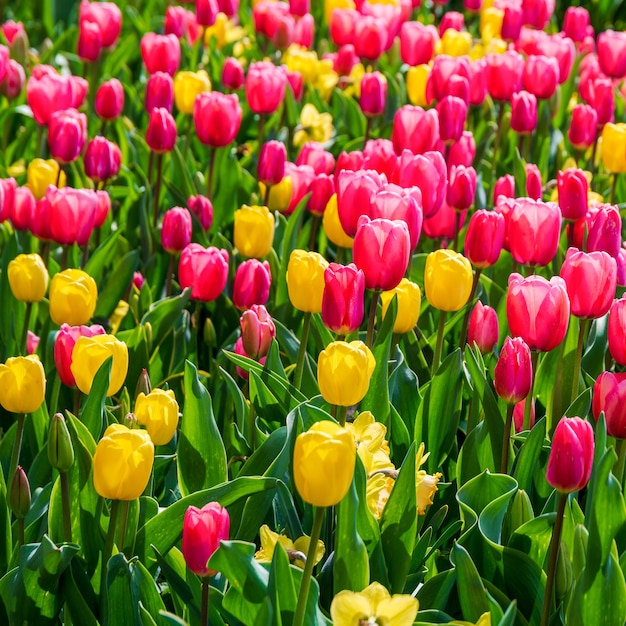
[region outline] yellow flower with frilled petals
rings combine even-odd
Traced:
[[[442,474],[438,472],[433,475],[427,474],[425,470],[420,469],[421,465],[426,461],[428,454],[424,455],[424,443],[421,443],[416,454],[416,484],[417,506],[417,511],[419,515],[425,514],[426,510],[433,502],[434,495],[438,489],[437,486]]]
[[[310,537],[305,535],[300,537],[294,541],[290,540],[287,536],[272,531],[266,524],[260,527],[260,533],[261,547],[255,554],[255,560],[262,563],[271,563],[276,545],[279,544],[285,549],[290,560],[298,567],[304,569],[304,560],[298,557],[302,555],[307,556],[310,543]],[[319,540],[317,546],[314,565],[322,559],[325,551],[325,547],[323,542]]]
[[[294,133],[293,144],[298,147],[309,141],[324,143],[331,139],[333,132],[332,115],[326,112],[320,113],[312,103],[306,103],[303,108],[300,117],[300,124],[301,128]]]
[[[243,39],[245,32],[241,26],[235,25],[233,21],[228,18],[224,13],[220,12],[216,17],[215,24],[204,29],[204,42],[207,47],[211,44],[211,39],[215,38],[217,50],[221,50],[227,44],[240,41]]]
[[[389,456],[389,446],[385,439],[386,431],[386,426],[376,421],[373,415],[370,411],[362,411],[353,423],[346,424],[346,428],[351,431],[355,439],[357,449],[364,446],[373,454],[379,450],[383,450]]]

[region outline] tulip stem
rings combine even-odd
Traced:
[[[369,314],[367,330],[366,341],[367,346],[371,349],[373,344],[374,334],[374,330],[377,306],[379,297],[381,290],[379,289],[374,289],[373,291]]]
[[[129,509],[130,501],[126,500],[122,502],[121,517],[121,524],[118,535],[117,543],[119,550],[123,552],[129,514]]]
[[[477,289],[482,269],[477,267],[474,273],[471,291],[466,307],[466,311],[464,315],[459,344],[462,350],[466,344],[469,321],[469,318],[471,313],[472,305]]]
[[[453,247],[454,251],[458,252],[459,241],[460,219],[461,213],[457,210],[455,210],[455,227]]]
[[[69,482],[67,472],[63,471],[59,475],[61,487],[63,523],[64,531],[64,538],[67,543],[72,542],[71,515]]]
[[[163,154],[156,154],[156,180],[154,192],[153,205],[153,225],[155,229],[157,226],[159,211],[159,198],[162,181],[162,174]]]
[[[32,311],[32,302],[26,302],[26,307],[23,327],[20,346],[23,354],[26,355],[27,353],[27,347],[28,331],[30,323]]]
[[[300,390],[302,380],[307,343],[310,330],[311,316],[311,312],[305,312],[303,319],[303,326],[297,358],[293,381],[294,387],[298,390]]]
[[[200,622],[201,626],[208,626],[209,622],[208,607],[209,609],[209,584],[210,580],[208,576],[202,578],[202,589],[201,612],[201,620]]]
[[[612,180],[610,198],[610,202],[611,204],[615,204],[615,199],[617,184],[618,178],[618,174],[614,172]]]
[[[258,144],[259,156],[263,144],[264,138],[265,116],[264,114],[259,114],[258,127],[258,132],[257,136]]]
[[[514,408],[515,404],[507,404],[507,410],[504,430],[501,463],[501,474],[508,474],[508,467],[510,448],[510,438],[511,430]]]
[[[14,474],[15,474],[19,461],[22,442],[25,418],[25,413],[18,413],[17,424],[15,438],[12,452],[9,476],[6,484],[9,486],[12,484]]]
[[[543,602],[541,626],[548,626],[550,614],[553,588],[557,561],[563,525],[564,515],[567,498],[567,494],[558,492],[557,507],[556,517],[551,540],[547,576],[546,585]]]
[[[574,402],[578,395],[579,383],[581,372],[582,355],[584,346],[587,323],[587,319],[581,319],[579,323],[579,330],[578,341],[573,372],[572,391],[570,405]]]
[[[317,549],[317,545],[319,540],[325,509],[324,507],[315,507],[315,516],[310,538],[304,570],[302,576],[295,615],[294,617],[293,626],[302,626],[304,622],[304,617],[312,572],[314,566]]]
[[[434,376],[439,366],[441,358],[443,342],[447,312],[441,309],[439,320],[435,350],[433,357],[432,367],[431,371],[431,375]]]
[[[617,439],[616,444],[616,450],[618,457],[616,462],[614,466],[613,472],[614,476],[618,479],[623,488],[624,469],[626,460],[626,439]]]
[[[120,501],[116,499],[111,501],[110,513],[108,529],[105,546],[102,557],[100,595],[102,621],[103,625],[107,623],[107,596],[106,592],[107,564],[112,554],[115,536]]]
[[[207,196],[209,200],[212,200],[213,185],[213,181],[215,164],[216,154],[217,148],[213,147],[210,147],[209,152],[209,164],[208,168],[207,189]]]
[[[170,254],[169,256],[169,260],[166,279],[165,292],[165,298],[169,298],[171,294],[172,284],[172,280],[174,269],[174,255]]]
[[[366,125],[364,139],[364,148],[366,146],[370,136],[372,124],[373,119],[370,116],[366,116]]]
[[[534,389],[537,365],[538,361],[538,351],[535,349],[531,349],[531,362],[532,366],[531,377],[530,390],[525,402],[523,422],[523,430],[530,430],[530,422],[531,410],[534,397]]]
[[[18,546],[20,547],[24,545],[25,541],[25,518],[17,518],[18,540]]]
[[[343,428],[344,427],[345,427],[347,411],[347,406],[338,406],[337,411],[337,420]]]

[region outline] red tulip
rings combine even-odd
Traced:
[[[559,66],[557,60],[553,57],[549,57],[542,55],[531,55],[526,60],[523,71],[523,77],[522,77],[524,89],[540,99],[548,99],[553,95],[559,82]]]
[[[564,171],[559,171],[557,175],[558,202],[562,213],[563,219],[575,221],[582,218],[586,215],[588,206],[588,182],[583,170],[572,168]]]
[[[174,34],[179,39],[186,35],[188,31],[188,24],[190,12],[182,6],[170,6],[166,9],[164,21],[164,35]]]
[[[525,25],[531,26],[539,30],[543,30],[548,23],[554,11],[555,5],[554,0],[522,0],[523,17],[523,21]]]
[[[331,175],[335,167],[335,159],[333,155],[325,149],[320,143],[311,141],[304,144],[301,149],[296,160],[296,165],[308,165],[312,167],[316,175],[324,174]]]
[[[173,76],[178,69],[180,62],[181,55],[180,42],[174,34],[162,35],[150,32],[143,35],[140,46],[144,64],[149,74],[161,71]]]
[[[95,111],[99,118],[109,121],[113,120],[121,114],[124,104],[124,91],[121,83],[118,79],[114,78],[101,84],[96,93],[95,102]]]
[[[397,157],[392,142],[388,139],[381,138],[367,141],[363,152],[363,169],[367,169],[374,170],[381,174],[384,174],[389,181],[394,174],[397,164]]]
[[[101,136],[96,136],[91,140],[87,146],[84,157],[84,163],[85,173],[89,178],[95,182],[101,182],[117,176],[121,165],[121,152],[118,145]]]
[[[100,56],[103,47],[102,40],[102,34],[99,26],[95,22],[87,21],[79,22],[79,34],[77,44],[77,53],[80,59],[85,62],[95,62]]]
[[[450,207],[458,211],[462,211],[470,208],[474,202],[476,187],[476,171],[472,166],[468,167],[462,166],[453,166],[450,171],[447,193],[447,202]]]
[[[433,24],[427,26],[418,21],[403,22],[400,32],[400,54],[403,62],[411,66],[415,66],[428,63],[433,58],[436,42],[439,38],[436,29]]]
[[[322,300],[322,321],[330,330],[340,335],[345,335],[359,328],[363,319],[364,309],[364,300],[365,278],[363,271],[357,268],[355,264],[344,266],[331,262],[324,274],[325,285]]]
[[[615,31],[608,29],[599,34],[597,40],[597,51],[599,64],[604,74],[612,78],[623,78],[626,74],[626,33],[621,31]]]
[[[439,133],[441,141],[446,145],[450,145],[459,140],[463,132],[467,115],[467,105],[464,100],[456,96],[448,95],[439,102],[436,107],[439,119]]]
[[[590,16],[588,10],[580,6],[569,6],[565,12],[563,23],[563,30],[564,34],[575,42],[580,43],[589,35],[593,35],[593,29],[590,25]]]
[[[511,129],[518,133],[523,134],[533,133],[537,125],[537,100],[534,94],[522,90],[511,95],[511,122],[510,120]]]
[[[352,42],[355,47],[356,54],[363,59],[372,62],[377,60],[386,48],[387,44],[388,34],[387,30],[383,21],[371,15],[359,15],[355,21],[354,30],[354,39]]]
[[[27,101],[38,124],[47,125],[52,114],[57,111],[67,109],[73,106],[74,94],[72,82],[69,77],[58,75],[54,69],[43,74],[33,73],[28,80],[26,91]]]
[[[204,92],[197,97],[194,104],[194,123],[197,135],[201,142],[212,147],[223,147],[232,142],[236,136],[240,126],[242,117],[242,111],[238,98],[235,94],[226,95],[219,92]]]
[[[22,92],[25,81],[25,72],[23,66],[13,59],[9,59],[7,67],[7,71],[4,77],[0,82],[0,93],[10,100],[16,99]]]
[[[494,192],[493,194],[494,200],[495,203],[500,195],[509,198],[515,198],[515,180],[512,174],[506,174],[496,180],[494,187]]]
[[[163,219],[161,230],[161,243],[164,249],[170,254],[178,254],[190,244],[192,232],[192,218],[187,208],[175,207],[165,212]]]
[[[81,336],[90,337],[107,333],[101,325],[83,326],[70,326],[64,323],[61,326],[56,336],[54,344],[54,361],[57,372],[62,383],[70,387],[76,387],[75,379],[71,370],[72,356],[73,349],[76,342]]]
[[[589,105],[581,104],[577,104],[572,111],[572,117],[568,131],[568,137],[572,145],[578,150],[584,150],[590,147],[596,139],[598,123],[598,117],[594,108]]]
[[[225,88],[232,91],[237,90],[244,84],[244,71],[240,62],[235,57],[229,57],[224,60],[222,72],[222,79],[221,81]]]
[[[378,71],[364,74],[361,81],[361,90],[359,102],[362,112],[368,117],[374,117],[382,114],[385,107],[387,96],[387,81],[384,75]]]
[[[427,99],[441,100],[447,95],[451,95],[450,91],[450,87],[453,78],[458,77],[466,80],[469,84],[471,72],[470,63],[467,57],[453,57],[446,55],[437,55],[434,59],[432,68],[427,85]]]
[[[270,267],[267,261],[262,262],[256,259],[248,259],[241,264],[237,269],[235,276],[233,287],[233,302],[236,308],[243,310],[247,309],[255,305],[265,305],[268,299],[272,279]]]
[[[518,434],[524,431],[524,427],[523,425],[524,419],[526,401],[530,400],[531,402],[529,425],[530,430],[534,427],[536,418],[536,410],[534,397],[531,401],[528,396],[516,404],[515,403],[513,414],[513,419],[515,431]]]
[[[442,38],[446,30],[451,29],[455,30],[459,32],[463,31],[465,26],[464,17],[463,13],[456,11],[446,11],[443,15],[439,25],[439,36]]]
[[[476,153],[476,144],[472,132],[468,131],[464,131],[459,140],[452,144],[449,149],[447,163],[449,171],[454,166],[462,165],[466,167],[472,166]]]
[[[219,9],[216,0],[195,0],[196,18],[198,24],[205,27],[212,26],[215,22]]]
[[[122,13],[119,7],[113,2],[90,2],[83,0],[80,5],[79,14],[79,27],[84,22],[93,22],[97,24],[100,30],[102,38],[102,46],[107,48],[115,44],[121,32],[122,18]]]
[[[533,374],[530,349],[521,337],[506,337],[504,344],[494,370],[494,386],[498,396],[508,404],[517,404],[526,398],[530,392],[532,378]]]
[[[286,149],[283,142],[274,140],[264,143],[261,149],[257,169],[258,180],[267,186],[275,185],[281,182],[285,174]]]
[[[209,559],[219,547],[222,540],[227,540],[229,536],[230,520],[227,510],[216,502],[212,502],[199,509],[191,505],[185,513],[182,536],[182,551],[187,565],[191,571],[202,577],[214,575],[217,571],[211,570],[207,567]]]
[[[594,419],[598,420],[602,411],[604,413],[608,435],[620,439],[626,439],[626,373],[614,373],[606,371],[600,374],[594,383],[592,408]]]
[[[517,51],[510,50],[502,54],[489,54],[485,56],[486,64],[486,82],[488,91],[494,100],[506,101],[510,101],[513,94],[521,89],[522,75],[524,67],[524,59]]]
[[[50,204],[46,196],[45,196],[36,202],[35,208],[30,229],[33,235],[42,241],[51,241],[52,237],[50,225]]]
[[[13,225],[16,230],[24,231],[28,230],[31,226],[35,210],[36,203],[35,199],[29,187],[16,187],[12,213],[10,218]]]
[[[51,115],[48,128],[48,142],[51,154],[56,159],[62,163],[69,163],[76,160],[84,148],[87,136],[87,118],[84,113],[80,113],[75,109],[65,109],[67,110],[57,111]]]
[[[614,205],[606,204],[591,206],[585,217],[574,223],[573,240],[573,245],[581,249],[586,238],[586,248],[588,252],[603,250],[609,253],[614,258],[618,257],[622,243],[621,232],[621,220],[618,208]]]
[[[253,359],[258,360],[266,356],[270,348],[273,339],[276,333],[275,325],[265,306],[254,304],[248,310],[244,311],[240,319],[241,335],[244,351]]]
[[[353,9],[336,9],[332,11],[329,27],[330,35],[334,44],[338,46],[343,46],[349,44],[353,44],[354,38],[354,31],[356,22],[360,15],[359,12]]]
[[[179,283],[182,289],[192,287],[191,299],[207,302],[215,300],[223,291],[228,277],[228,267],[229,257],[227,251],[213,247],[206,248],[196,243],[191,243],[182,251],[179,263]]]
[[[445,199],[440,208],[432,215],[424,218],[423,227],[423,231],[430,239],[439,240],[452,241],[463,226],[467,215],[467,211],[458,212],[448,205]]]
[[[174,97],[174,89],[173,78],[165,72],[158,71],[150,75],[146,84],[145,99],[145,110],[149,113],[155,108],[163,108],[171,113],[173,107]]]
[[[255,113],[262,114],[270,114],[276,111],[283,101],[285,96],[285,90],[287,82],[287,78],[284,69],[266,61],[253,62],[249,67],[245,82],[246,98],[251,110]]]
[[[312,181],[310,188],[310,196],[307,205],[308,210],[315,215],[322,216],[330,199],[335,193],[334,175],[329,175],[323,174],[317,174],[316,178]]]
[[[362,169],[364,165],[364,153],[360,151],[354,151],[350,152],[344,152],[340,153],[337,159],[335,170],[336,175],[344,170],[355,171]]]
[[[190,196],[187,201],[187,205],[192,214],[197,218],[202,228],[205,232],[209,230],[212,224],[213,218],[213,208],[211,200],[204,196],[199,195],[197,196]]]
[[[387,182],[385,177],[372,170],[361,170],[355,171],[343,170],[338,173],[336,181],[338,213],[341,224],[345,232],[351,237],[356,235],[358,219],[368,211],[371,196]]]
[[[473,266],[481,269],[492,266],[497,262],[504,243],[505,227],[505,218],[497,211],[477,210],[470,219],[465,238],[464,254],[469,259]]]
[[[353,43],[348,43],[341,46],[336,53],[330,53],[333,55],[326,58],[332,58],[334,71],[341,76],[349,76],[353,67],[359,63],[359,58],[356,53]]]
[[[487,354],[491,352],[498,340],[499,330],[497,313],[493,308],[483,304],[479,300],[472,310],[469,321],[467,341],[470,346],[476,344],[482,354]]]
[[[150,111],[148,127],[146,134],[146,142],[152,151],[158,153],[162,153],[171,151],[176,143],[177,133],[176,124],[174,118],[168,110],[164,108],[155,108]]]
[[[395,151],[399,156],[406,148],[414,154],[421,154],[434,149],[439,139],[439,117],[437,111],[432,109],[426,111],[420,107],[405,105],[395,113],[392,132],[392,139]]]
[[[599,77],[589,82],[587,98],[589,103],[594,109],[597,115],[597,124],[601,126],[614,120],[615,100],[614,88],[612,80],[605,77]]]
[[[95,224],[96,213],[99,202],[95,191],[84,189],[76,189],[69,187],[58,189],[51,185],[46,189],[46,198],[49,204],[48,218],[51,238],[60,245],[69,245],[76,243],[80,246],[84,246],[89,240]]]

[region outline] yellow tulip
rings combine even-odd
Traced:
[[[324,272],[329,264],[319,253],[302,250],[293,250],[290,256],[286,275],[289,297],[292,305],[298,310],[311,313],[320,313],[322,308],[322,299],[324,288]]]
[[[250,258],[263,258],[271,251],[274,235],[274,215],[264,206],[254,206],[243,205],[241,209],[234,212],[234,244],[238,251],[243,255]]]
[[[94,484],[97,493],[103,497],[115,500],[134,500],[142,494],[147,485],[151,475],[154,459],[154,446],[147,432],[139,429],[132,430],[121,424],[112,424],[106,430],[101,440],[98,442],[93,460]]]
[[[10,287],[13,294],[18,301],[29,302],[40,302],[44,297],[48,286],[49,278],[48,271],[41,257],[37,254],[20,254],[11,261],[8,266],[7,273]]]
[[[303,108],[300,117],[300,128],[295,131],[293,139],[293,145],[297,147],[301,146],[305,143],[311,141],[322,143],[328,142],[331,139],[333,131],[332,117],[330,113],[319,113],[316,107],[310,103],[306,103]]]
[[[134,412],[138,423],[145,426],[152,440],[155,445],[165,445],[170,442],[176,430],[179,419],[179,406],[172,390],[153,389],[147,396],[142,392],[137,396]]]
[[[44,197],[48,186],[53,185],[61,188],[65,186],[66,182],[66,175],[62,170],[59,178],[59,164],[53,159],[44,160],[40,158],[36,158],[29,162],[27,170],[27,181],[26,186],[29,187],[35,198],[38,200]]]
[[[325,20],[327,25],[329,25],[332,13],[335,9],[355,9],[356,6],[353,0],[325,0],[324,9]]]
[[[504,10],[492,7],[485,10],[481,11],[480,18],[480,31],[483,42],[488,43],[493,39],[500,39],[502,26],[504,15]]]
[[[267,204],[270,211],[276,211],[283,212],[287,210],[291,201],[293,185],[291,176],[285,175],[279,184],[271,185],[267,200]],[[264,183],[259,183],[260,190],[263,196],[266,196]]]
[[[421,292],[419,286],[405,278],[403,278],[397,287],[392,290],[381,293],[383,319],[385,317],[391,301],[395,294],[397,298],[398,311],[393,330],[394,333],[407,333],[411,331],[417,323],[419,316],[421,304]]]
[[[108,334],[81,337],[75,343],[72,353],[71,371],[75,378],[77,386],[82,393],[86,394],[90,393],[94,378],[101,366],[109,357],[113,358],[108,390],[106,395],[111,396],[118,392],[125,380],[128,369],[128,349],[125,343]]]
[[[324,212],[322,224],[327,237],[331,242],[337,246],[345,248],[352,248],[354,240],[346,233],[342,226],[338,214],[337,197],[334,193],[328,202]]]
[[[303,555],[307,556],[310,543],[310,537],[305,535],[293,541],[286,536],[272,531],[268,525],[262,525],[259,532],[261,544],[261,548],[255,553],[255,560],[262,563],[271,563],[276,545],[279,544],[285,549],[290,560],[298,567],[304,569],[304,561],[298,556]],[[320,540],[318,540],[315,556],[314,564],[318,563],[324,555],[325,549],[324,543]]]
[[[626,123],[608,123],[603,126],[600,146],[602,159],[605,169],[611,173],[621,173],[626,172]]]
[[[440,41],[441,45],[441,54],[457,57],[463,56],[469,53],[472,45],[472,37],[470,33],[465,31],[461,32],[451,28],[448,28],[443,35]]]
[[[201,93],[211,91],[211,83],[208,75],[205,70],[200,70],[196,72],[188,71],[181,71],[176,74],[174,80],[174,97],[177,109],[184,114],[193,114],[195,99]]]
[[[7,411],[15,413],[31,413],[37,410],[45,399],[46,380],[43,365],[36,355],[9,357],[5,363],[0,365],[0,403]]]
[[[408,98],[412,105],[424,107],[429,103],[426,96],[426,87],[431,70],[431,66],[427,64],[423,64],[418,66],[410,67],[406,75],[406,86]]]
[[[347,590],[340,591],[333,599],[330,610],[334,626],[353,626],[357,624],[380,624],[398,626],[412,626],[417,615],[419,603],[417,599],[408,594],[396,594],[392,596],[385,587],[377,582],[373,582],[361,592],[355,592]]]
[[[349,343],[344,341],[336,341],[329,344],[320,354],[318,360],[318,371],[317,375],[320,391],[323,397],[328,403],[341,406],[351,406],[361,401],[368,391],[370,379],[376,364],[373,354],[363,341],[353,341]]]
[[[296,439],[293,458],[293,475],[296,489],[304,501],[318,507],[333,506],[341,501],[350,487],[353,477],[356,458],[356,449],[354,439],[348,430],[331,421],[323,420],[314,424],[309,430],[299,435]]]
[[[56,274],[51,281],[49,297],[49,309],[52,320],[59,325],[66,323],[72,326],[84,325],[90,320],[94,313],[98,296],[96,283],[92,277],[81,269],[68,269]]]
[[[424,282],[426,297],[431,306],[444,311],[456,311],[462,308],[467,302],[470,296],[473,278],[471,265],[468,259],[461,254],[449,249],[438,249],[427,256],[424,277]]]

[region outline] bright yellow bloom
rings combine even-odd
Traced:
[[[111,396],[118,392],[125,381],[128,369],[128,349],[125,343],[108,334],[89,336],[81,336],[75,343],[72,353],[71,371],[75,378],[77,386],[82,393],[87,394],[91,391],[93,380],[99,369],[108,358],[112,357],[112,365],[108,390],[106,395]]]
[[[299,435],[296,439],[293,456],[293,477],[297,491],[305,502],[318,507],[324,507],[336,505],[343,499],[350,487],[352,481],[356,459],[356,449],[354,439],[348,430],[331,421],[323,420],[314,424],[309,430]]]
[[[270,211],[276,211],[283,212],[287,210],[291,199],[293,187],[292,179],[290,175],[284,175],[280,183],[271,186],[267,199],[267,204]],[[259,187],[262,195],[265,196],[265,186],[263,183],[259,183]]]
[[[174,80],[174,96],[177,109],[181,112],[187,114],[192,114],[194,109],[194,104],[197,96],[203,92],[207,92],[211,90],[211,82],[207,73],[204,69],[196,72],[188,71],[181,71],[176,74]]]
[[[442,474],[438,472],[433,475],[427,474],[425,470],[420,469],[421,465],[426,461],[428,455],[424,455],[424,443],[421,443],[418,449],[416,457],[416,485],[417,511],[419,515],[424,515],[428,506],[433,503],[434,494],[439,490],[437,486]]]
[[[398,309],[393,331],[395,333],[408,333],[416,326],[419,316],[421,304],[421,292],[418,285],[405,278],[403,278],[397,287],[392,290],[381,293],[383,319],[385,317],[389,306],[394,295],[397,295],[397,301]]]
[[[130,306],[128,302],[124,300],[120,300],[117,305],[115,309],[109,318],[109,323],[111,330],[111,334],[115,334],[117,333],[122,322],[130,310]]]
[[[333,194],[328,202],[324,212],[322,224],[327,237],[331,242],[337,246],[345,248],[352,248],[354,240],[344,230],[339,219],[338,213],[337,198],[336,194]]]
[[[306,103],[303,108],[300,117],[300,126],[302,127],[295,131],[293,139],[294,146],[298,147],[309,141],[324,143],[331,139],[333,131],[332,117],[330,113],[319,113],[315,106],[310,103]]]
[[[205,46],[211,46],[211,39],[215,38],[215,45],[219,51],[226,45],[235,42],[239,42],[244,39],[245,31],[241,26],[235,25],[233,21],[229,19],[224,13],[220,12],[216,17],[215,24],[204,29],[204,40]]]
[[[317,375],[320,391],[324,399],[330,404],[342,406],[350,406],[356,404],[362,400],[368,391],[370,380],[376,364],[374,357],[370,349],[361,341],[353,341],[349,343],[344,341],[336,341],[329,344],[320,354],[318,358],[318,370]]]
[[[365,73],[365,69],[362,63],[356,63],[352,68],[348,77],[347,84],[344,91],[347,96],[355,97],[356,99],[360,98],[361,88],[361,82]]]
[[[382,447],[373,452],[365,445],[360,445],[356,451],[363,464],[367,476],[366,491],[366,502],[371,513],[377,519],[381,518],[386,504],[393,488],[398,472],[389,457],[388,446],[386,452]]]
[[[494,38],[500,39],[501,35],[501,31],[504,15],[504,10],[492,7],[485,10],[482,10],[480,14],[480,28],[481,38],[486,45]]]
[[[289,71],[300,73],[306,82],[313,83],[317,77],[320,61],[315,51],[310,50],[297,44],[293,44],[283,53],[282,60],[283,63]]]
[[[330,611],[334,626],[357,626],[361,624],[376,624],[380,626],[413,626],[418,610],[418,600],[409,594],[395,594],[391,596],[387,589],[378,582],[374,582],[360,592],[345,590],[338,593],[332,601]]]
[[[492,622],[491,621],[491,614],[488,612],[483,613],[475,624],[465,621],[454,621],[449,623],[449,626],[491,626]]]
[[[324,288],[324,273],[329,264],[319,253],[297,249],[292,251],[288,264],[286,278],[289,296],[292,305],[298,310],[311,313],[320,313],[322,308],[322,300]]]
[[[43,365],[36,355],[9,357],[5,364],[0,364],[0,403],[7,411],[15,413],[31,413],[37,410],[45,399],[46,380]]]
[[[250,258],[263,258],[271,251],[274,235],[274,215],[264,206],[253,205],[253,206],[244,205],[234,213],[234,244],[238,251],[243,255]]]
[[[18,301],[29,302],[40,302],[44,297],[48,286],[49,278],[48,271],[41,257],[37,254],[21,254],[10,261],[7,271],[7,275],[12,293]]]
[[[255,560],[262,563],[269,563],[272,561],[275,548],[277,543],[281,545],[285,550],[290,561],[303,570],[305,561],[298,557],[302,555],[307,556],[310,543],[310,537],[305,535],[300,537],[293,542],[287,537],[271,530],[268,525],[263,525],[260,529],[261,548],[255,554]],[[314,565],[322,559],[325,551],[325,547],[323,542],[319,540],[317,546]]]
[[[358,450],[363,446],[373,454],[380,450],[389,455],[389,448],[388,443],[385,439],[386,433],[386,426],[376,421],[373,415],[370,411],[362,411],[353,423],[346,424],[346,428],[352,432]]]
[[[465,31],[461,32],[451,28],[448,28],[444,33],[440,41],[440,46],[441,54],[457,57],[463,56],[468,54],[472,45],[472,37],[470,33]]]
[[[604,125],[601,136],[600,148],[603,163],[606,170],[611,173],[621,173],[626,172],[626,123],[608,123]]]
[[[146,395],[142,392],[137,396],[134,413],[138,423],[146,427],[149,435],[155,445],[165,445],[170,442],[176,431],[179,419],[179,406],[172,390],[164,390],[156,388]]]
[[[138,429],[132,430],[121,424],[116,424],[109,425],[97,446],[93,461],[94,486],[98,494],[103,497],[115,500],[134,500],[142,494],[148,483],[152,470],[154,459],[154,445],[146,431]]]
[[[44,160],[40,158],[36,158],[29,162],[27,170],[27,181],[26,186],[29,187],[35,198],[38,200],[44,197],[48,186],[53,185],[61,188],[65,186],[66,182],[66,175],[62,170],[59,178],[59,164],[53,159]],[[59,182],[57,186],[57,178]]]
[[[53,277],[50,285],[49,302],[49,308],[50,316],[55,324],[67,323],[71,326],[86,324],[94,314],[98,295],[96,283],[92,277],[81,269],[68,269],[58,273]]]
[[[338,8],[343,9],[354,9],[356,8],[355,4],[353,0],[325,0],[324,9],[325,20],[327,25],[329,25],[331,17],[333,11]]]
[[[456,311],[462,308],[467,302],[470,296],[473,279],[472,269],[469,260],[461,254],[449,249],[438,249],[427,256],[424,277],[424,282],[426,297],[431,306],[444,311]]]
[[[426,96],[426,88],[429,76],[432,68],[427,64],[423,64],[418,66],[410,67],[406,75],[406,86],[408,98],[412,105],[424,107],[429,103]]]

